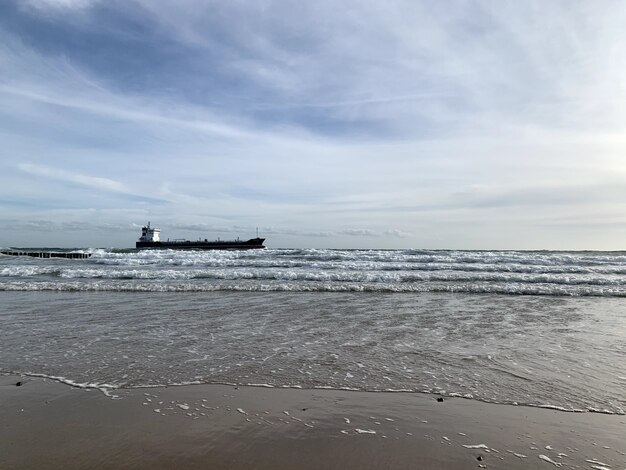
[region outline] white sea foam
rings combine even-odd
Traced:
[[[519,458],[527,458],[527,456],[523,454],[519,453],[517,453],[511,450],[507,450],[507,452],[508,452],[515,456]]]
[[[241,385],[265,388],[276,388],[276,385],[263,383],[259,384],[253,383],[241,383],[218,380],[192,380],[188,381],[168,382],[149,384],[127,385],[122,388],[156,388],[166,386],[184,386],[206,384],[210,384],[234,386]],[[62,377],[52,375],[23,372],[22,375],[47,378],[58,381],[77,388],[98,389],[106,395],[116,399],[119,396],[112,394],[112,391],[120,388],[119,385],[115,385],[95,382],[94,383],[80,382]],[[382,389],[334,386],[329,385],[327,386],[313,386],[309,388],[316,389],[352,391],[365,391],[383,393],[415,393],[415,390],[409,389],[390,389],[386,388]],[[524,406],[552,409],[565,412],[581,413],[586,411],[579,409],[575,409],[551,405],[539,405],[527,403]],[[281,388],[289,388],[300,389],[305,388],[301,385],[297,384],[284,384],[278,386]],[[602,413],[609,414],[624,415],[623,410],[612,411],[606,410]],[[482,399],[482,401],[493,403],[504,403],[494,400]],[[546,446],[546,450],[552,450],[551,446]],[[457,396],[454,393],[447,396]],[[427,391],[422,393],[431,393]]]
[[[568,412],[580,413],[584,413],[585,411],[584,409],[576,408],[571,408],[560,406],[548,404],[542,404],[528,403],[527,406],[535,407],[540,408],[551,409]]]
[[[547,456],[543,454],[539,454],[541,455],[538,455],[538,458],[553,465],[557,467],[561,467],[563,463],[559,463],[554,461],[550,458]]]
[[[611,466],[597,459],[586,459],[585,461],[589,463],[594,464],[605,467],[609,467]]]
[[[573,253],[519,252],[472,252],[409,250],[394,251],[374,250],[265,250],[252,253],[222,252],[218,251],[198,252],[163,250],[118,253],[105,250],[92,250],[92,257],[85,260],[55,260],[54,265],[48,260],[28,259],[21,262],[4,256],[5,266],[0,265],[0,276],[12,281],[0,284],[1,290],[132,291],[143,292],[216,291],[381,292],[441,292],[500,293],[514,295],[626,296],[626,263],[625,256]]]
[[[105,395],[111,398],[118,398],[118,395],[113,394],[112,391],[119,388],[114,385],[103,383],[78,382],[74,380],[65,377],[33,372],[20,372],[21,375],[32,377],[36,377],[48,379],[63,383],[72,387],[86,389],[95,389],[101,391]]]
[[[144,279],[135,279],[129,280],[95,278],[86,283],[84,279],[73,281],[12,280],[0,283],[0,291],[54,291],[77,292],[242,292],[282,292],[391,293],[454,293],[555,296],[592,297],[626,297],[626,286],[587,285],[577,286],[562,286],[551,284],[490,283],[486,282],[450,283],[441,282],[423,283],[401,283],[367,282],[357,283],[349,282],[279,281],[270,279],[265,282],[256,283],[249,279],[243,278],[231,282],[221,279],[213,283],[203,283],[196,279],[182,280],[152,279],[148,281]]]

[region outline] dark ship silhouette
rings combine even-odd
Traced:
[[[259,238],[257,229],[257,237],[246,241],[236,240],[222,240],[210,241],[206,239],[194,241],[190,240],[179,239],[163,241],[160,240],[160,229],[151,226],[149,221],[147,225],[142,227],[142,233],[136,244],[136,249],[183,249],[206,250],[228,250],[257,249],[266,248],[263,244],[265,238]]]

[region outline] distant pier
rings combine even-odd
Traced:
[[[28,256],[38,258],[54,258],[77,259],[85,259],[91,257],[90,253],[62,252],[38,251],[20,251],[16,250],[12,251],[6,251],[2,250],[0,253],[4,255],[15,256]]]

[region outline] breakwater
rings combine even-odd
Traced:
[[[0,254],[11,256],[28,256],[38,258],[53,258],[76,259],[85,259],[91,257],[91,253],[63,252],[39,251],[23,251],[16,250],[12,251],[0,251]]]

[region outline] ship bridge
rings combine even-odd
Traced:
[[[150,222],[148,224],[142,227],[142,233],[139,239],[140,242],[159,242],[160,240],[159,235],[160,237],[160,228],[155,227],[151,227]]]

